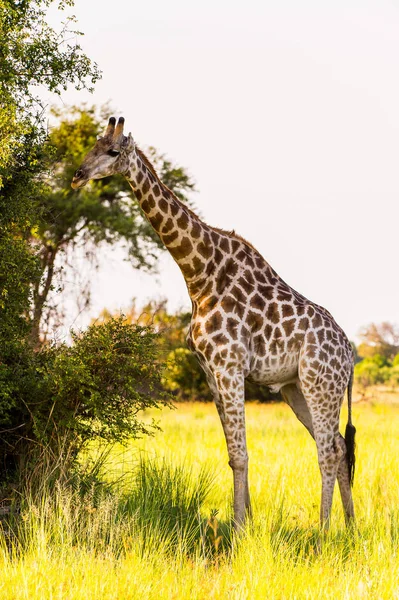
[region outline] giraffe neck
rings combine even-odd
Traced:
[[[193,299],[203,290],[214,268],[214,245],[212,239],[212,228],[207,225],[171,192],[160,180],[151,164],[142,152],[136,148],[134,159],[125,175],[147,219],[180,268],[186,281],[189,293]]]

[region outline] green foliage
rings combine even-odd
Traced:
[[[46,356],[45,381],[51,391],[54,407],[51,417],[54,421],[54,427],[61,422],[69,431],[73,431],[84,441],[97,437],[108,440],[119,441],[150,432],[153,426],[148,426],[137,419],[137,413],[149,407],[157,407],[168,402],[168,397],[161,389],[161,372],[157,360],[158,356],[156,342],[157,334],[148,326],[132,325],[125,323],[123,317],[118,317],[100,325],[91,325],[82,335],[73,334],[73,343],[70,347],[66,345],[43,351]]]
[[[384,356],[377,354],[373,354],[355,365],[355,380],[363,389],[374,385],[385,384],[395,388],[399,383],[399,362],[396,356],[392,362]]]
[[[129,438],[152,433],[156,428],[155,422],[147,423],[139,419],[139,411],[168,404],[169,398],[162,388],[158,356],[157,334],[150,327],[127,324],[122,316],[99,325],[93,325],[81,334],[74,334],[72,346],[63,345],[47,347],[36,353],[28,351],[20,357],[20,364],[10,375],[6,369],[0,367],[0,380],[3,385],[0,400],[0,424],[2,431],[1,459],[4,465],[10,459],[27,462],[30,458],[34,461],[42,452],[57,455],[60,443],[64,444],[63,452],[72,466],[81,447],[94,438],[121,442]]]

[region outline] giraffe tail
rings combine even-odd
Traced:
[[[348,421],[345,432],[346,455],[347,465],[348,463],[349,480],[352,487],[353,485],[355,470],[355,437],[356,429],[352,423],[352,397],[353,375],[353,366],[352,369],[348,384]]]

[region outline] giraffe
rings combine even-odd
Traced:
[[[354,471],[354,444],[355,430],[351,416],[351,395],[353,379],[353,352],[346,335],[326,309],[310,301],[286,284],[252,245],[235,233],[209,226],[175,196],[160,180],[153,166],[130,135],[123,135],[124,119],[111,117],[104,134],[87,154],[72,180],[72,189],[82,188],[88,181],[120,173],[126,177],[145,216],[182,271],[192,303],[192,317],[187,338],[188,346],[196,355],[206,375],[223,428],[234,485],[234,527],[240,530],[251,510],[248,482],[248,467],[244,399],[244,382],[246,378],[265,385],[274,391],[281,391],[282,397],[315,440],[321,477],[320,521],[323,529],[329,526],[334,484],[338,481],[346,521],[348,525],[355,518],[351,489]],[[348,420],[344,439],[339,432],[339,415],[346,389],[348,393]]]

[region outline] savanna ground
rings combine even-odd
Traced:
[[[213,404],[179,404],[176,410],[147,414],[158,419],[163,431],[150,438],[133,441],[126,447],[114,447],[100,461],[103,476],[110,484],[100,486],[86,482],[86,491],[58,487],[50,494],[43,492],[22,500],[22,514],[12,523],[3,526],[0,560],[0,597],[6,599],[157,599],[348,598],[399,598],[399,396],[385,394],[353,406],[358,442],[354,497],[357,514],[357,530],[346,532],[338,491],[334,500],[332,528],[320,548],[318,522],[320,483],[314,442],[286,405],[247,405],[248,440],[250,456],[250,483],[255,518],[239,541],[233,540],[229,527],[232,482],[222,430]],[[93,447],[83,459],[99,456],[100,450]],[[347,418],[344,408],[342,428]]]

